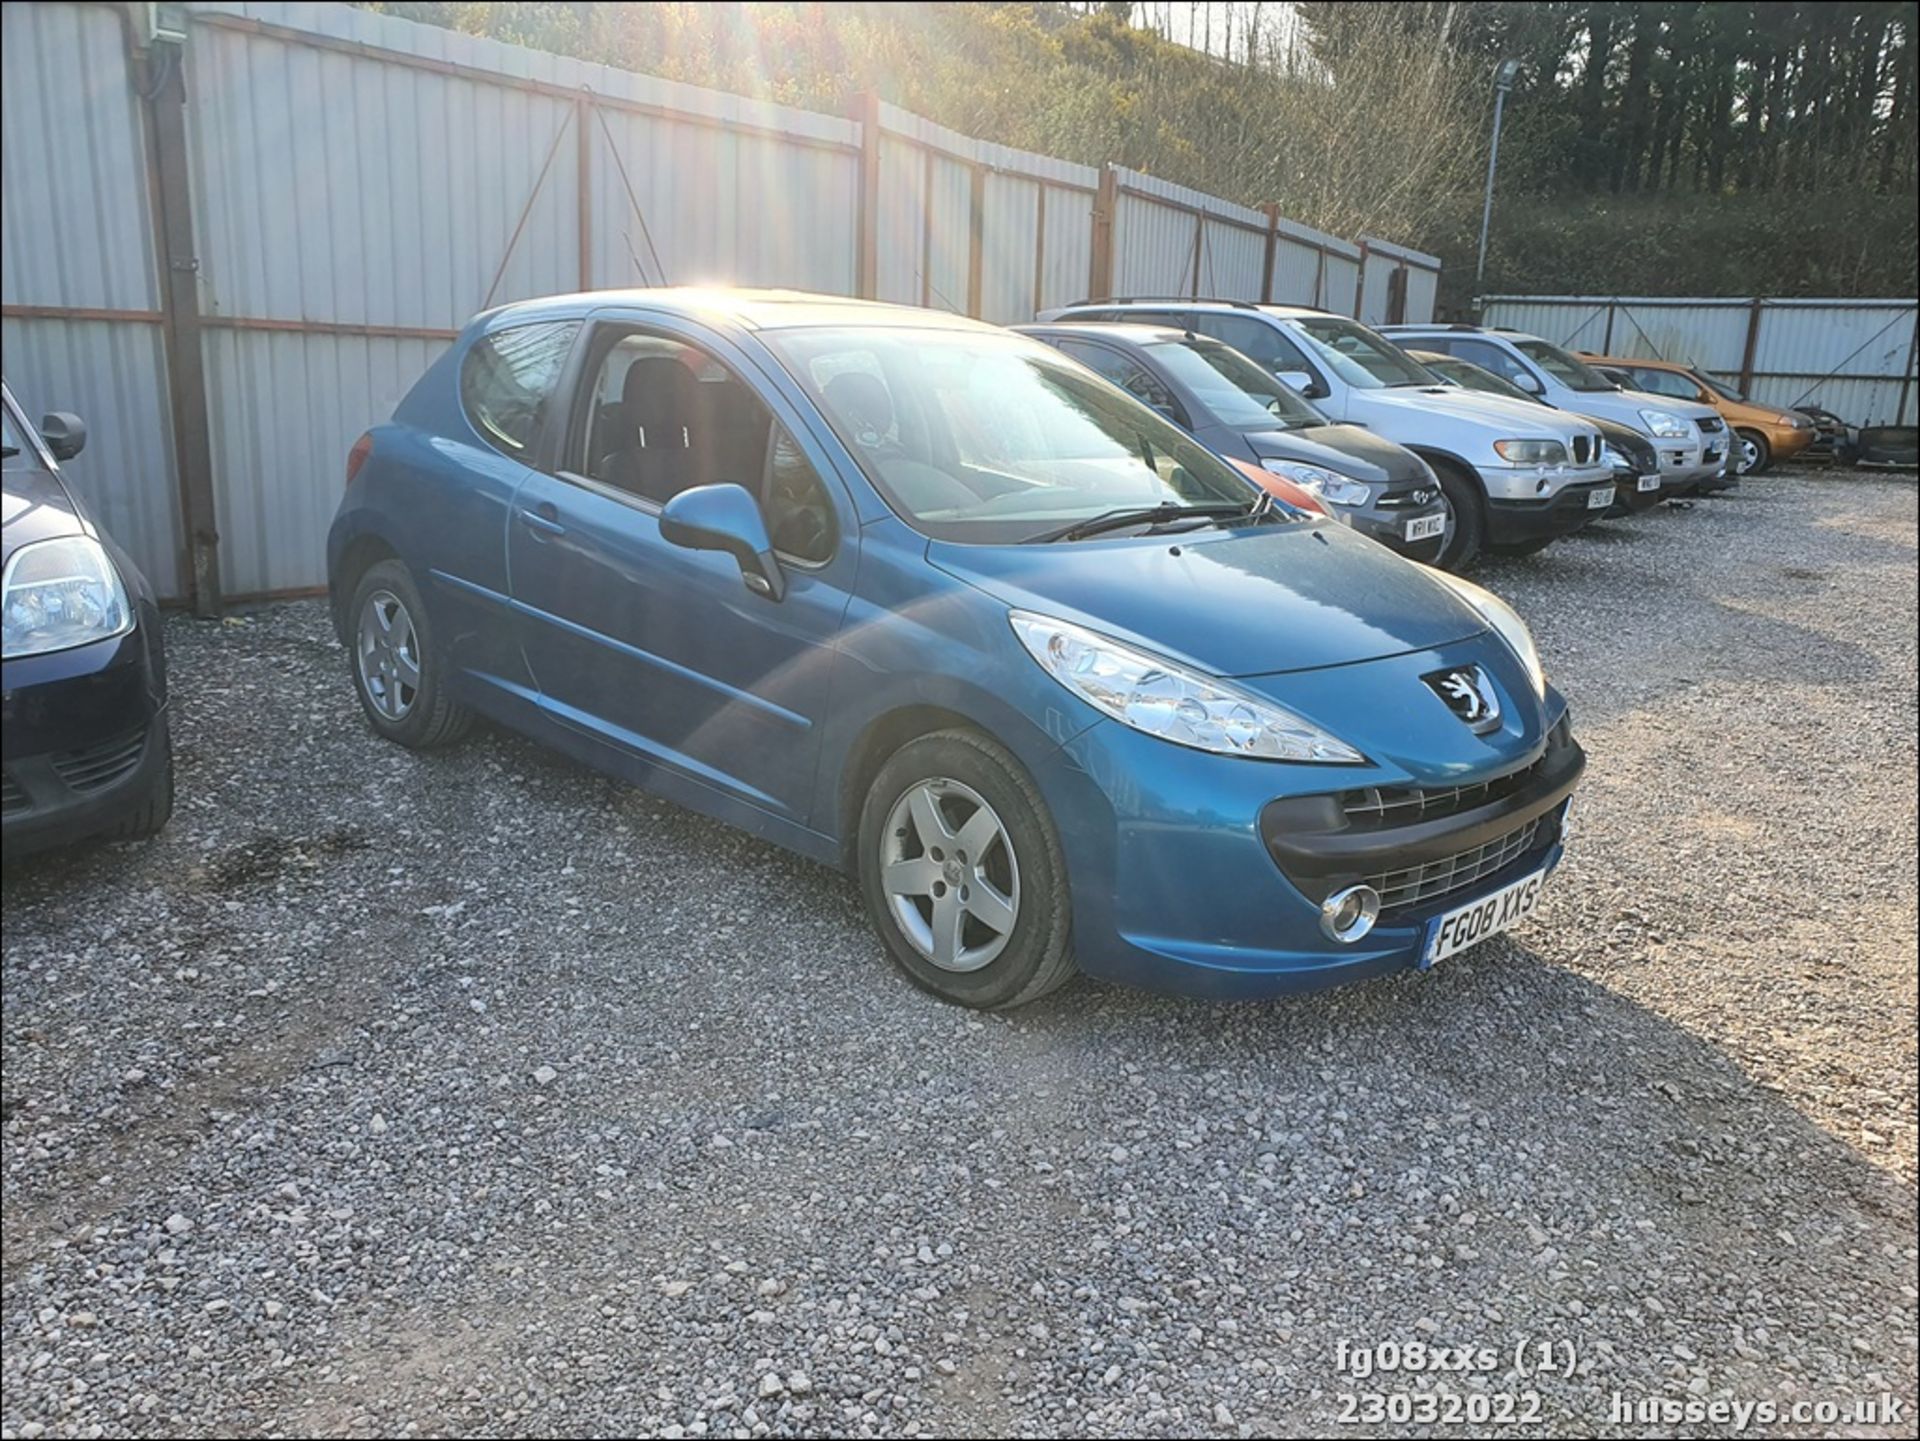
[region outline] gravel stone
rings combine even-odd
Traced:
[[[1699,505],[1613,523],[1477,577],[1528,617],[1591,757],[1568,859],[1529,926],[1422,973],[1269,1004],[1220,1007],[1082,982],[1019,1013],[976,1016],[935,1003],[891,972],[850,881],[485,727],[450,753],[413,755],[368,733],[321,602],[169,622],[180,796],[171,826],[151,844],[103,843],[9,867],[4,878],[0,1434],[1022,1435],[1332,1434],[1343,1390],[1505,1389],[1517,1380],[1341,1376],[1336,1346],[1572,1344],[1571,1373],[1534,1375],[1544,1434],[1617,1434],[1608,1399],[1915,1395],[1915,491],[1912,479],[1781,472]]]

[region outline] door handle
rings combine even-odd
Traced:
[[[522,508],[517,511],[518,519],[525,528],[537,536],[557,536],[565,533],[566,527],[557,519],[557,510],[551,503],[543,502],[531,509]]]

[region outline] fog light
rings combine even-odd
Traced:
[[[1322,904],[1320,924],[1324,934],[1330,939],[1343,944],[1357,943],[1371,931],[1379,915],[1380,897],[1370,886],[1356,885],[1330,895]]]

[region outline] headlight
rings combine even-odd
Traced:
[[[4,611],[4,659],[10,659],[62,650],[122,634],[133,629],[133,613],[121,579],[99,543],[86,536],[73,536],[25,544],[9,559],[0,582],[0,605]]]
[[[1806,429],[1811,427],[1811,423],[1806,417],[1798,415],[1782,415],[1776,418],[1776,423],[1795,429]]]
[[[1670,412],[1643,408],[1638,413],[1651,434],[1661,439],[1691,439],[1694,433],[1692,427],[1682,417]]]
[[[1477,611],[1518,657],[1529,676],[1538,695],[1544,699],[1546,682],[1539,653],[1527,626],[1509,605],[1488,591],[1455,575],[1436,570],[1432,572],[1434,578],[1449,586],[1460,598]]]
[[[1031,612],[1012,611],[1009,620],[1021,643],[1053,678],[1101,712],[1134,729],[1180,745],[1211,752],[1262,759],[1345,764],[1365,764],[1362,754],[1281,706],[1074,624]]]
[[[1504,460],[1517,465],[1539,465],[1564,464],[1567,458],[1566,448],[1560,441],[1505,439],[1493,442],[1493,448]]]
[[[1260,463],[1267,471],[1287,478],[1333,504],[1344,506],[1361,506],[1370,502],[1372,491],[1366,484],[1322,467],[1279,459],[1263,459]]]

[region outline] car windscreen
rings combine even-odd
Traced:
[[[1190,338],[1153,343],[1148,348],[1158,366],[1192,393],[1217,423],[1242,432],[1279,429],[1299,429],[1329,424],[1329,419],[1294,391],[1232,347],[1215,341]]]
[[[1686,372],[1711,392],[1724,399],[1740,403],[1748,403],[1748,396],[1725,381],[1709,375],[1699,370],[1690,370]]]
[[[1426,367],[1466,390],[1496,395],[1535,404],[1545,404],[1540,398],[1482,367],[1456,357],[1436,355],[1432,357],[1417,356]]]
[[[1154,412],[1038,342],[1015,336],[928,329],[863,327],[850,329],[809,328],[763,333],[762,337],[813,399],[875,487],[904,520],[932,537],[978,543],[1008,543],[1036,539],[1074,523],[1127,508],[1252,504],[1259,495],[1248,480]]]
[[[1363,389],[1435,385],[1436,378],[1403,351],[1362,325],[1335,317],[1316,316],[1299,319],[1296,323],[1319,357],[1347,384]]]
[[[1602,392],[1616,390],[1616,386],[1597,371],[1570,353],[1548,342],[1530,339],[1514,341],[1515,348],[1535,364],[1572,390],[1586,392]]]

